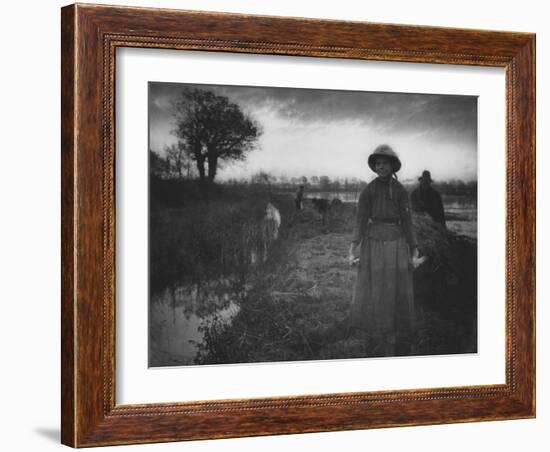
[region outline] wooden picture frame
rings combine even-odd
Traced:
[[[535,34],[257,16],[76,4],[62,8],[62,374],[62,444],[79,447],[203,439],[492,420],[530,418],[535,416]],[[497,385],[419,389],[200,402],[180,402],[139,405],[116,405],[115,400],[115,97],[115,52],[118,47],[135,47],[338,58],[501,67],[506,69],[506,160],[506,384]]]

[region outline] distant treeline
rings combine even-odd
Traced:
[[[248,178],[235,178],[217,181],[217,185],[232,186],[269,186],[279,192],[293,192],[303,185],[306,191],[319,192],[359,192],[367,185],[367,181],[354,177],[330,177],[326,175],[314,176],[289,177],[284,175],[277,176],[267,172],[261,171]],[[169,152],[165,158],[150,150],[150,173],[151,177],[161,182],[165,190],[172,185],[176,190],[183,185],[181,181],[198,180],[198,174],[192,163],[188,160],[175,159]],[[435,182],[431,185],[443,195],[456,195],[477,196],[477,181],[465,181],[458,179]],[[413,180],[400,181],[410,191],[419,183]]]
[[[461,180],[457,179],[453,179],[449,181],[435,182],[431,185],[440,193],[446,195],[454,195],[477,196],[477,181],[471,181],[465,182]],[[404,185],[408,188],[410,187],[407,184]]]

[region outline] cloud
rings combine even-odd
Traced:
[[[221,95],[227,96],[247,110],[270,109],[282,118],[303,123],[323,121],[327,123],[340,120],[356,120],[387,133],[409,131],[414,132],[425,131],[442,137],[447,136],[473,141],[477,140],[477,100],[475,96],[373,92],[287,88],[229,86],[214,85],[187,85],[211,90]],[[151,92],[154,97],[153,101],[155,105],[166,109],[170,108],[169,99],[176,98],[183,85],[162,83],[164,84],[152,84]]]

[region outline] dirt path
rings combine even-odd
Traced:
[[[289,223],[281,245],[285,248],[283,254],[280,258],[280,262],[287,262],[280,268],[281,274],[278,279],[275,291],[282,291],[302,294],[322,301],[326,304],[325,308],[332,312],[335,307],[340,311],[348,309],[351,299],[355,273],[348,265],[347,256],[352,230],[354,211],[354,206],[342,204],[331,210],[327,223],[323,224],[321,217],[312,204],[306,203],[304,209],[296,214]],[[328,304],[333,304],[332,309]]]
[[[297,265],[295,269],[295,277],[305,286],[314,288],[311,294],[341,303],[345,303],[351,300],[354,273],[350,268],[347,262],[347,249],[349,245],[349,234],[339,233],[326,233],[296,243],[293,255]]]

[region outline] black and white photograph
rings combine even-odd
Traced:
[[[477,256],[478,98],[474,96],[421,93],[406,93],[148,82],[149,163],[149,367],[156,367],[469,354],[478,352]]]

